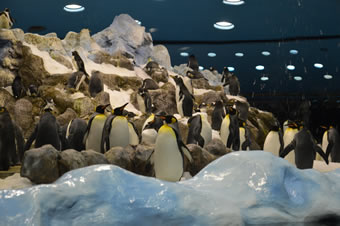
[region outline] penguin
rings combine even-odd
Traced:
[[[229,105],[227,107],[227,113],[222,122],[220,132],[221,141],[225,144],[227,148],[232,148],[232,150],[239,150],[240,146],[239,123],[238,117],[236,109]]]
[[[222,80],[223,82],[224,80],[223,87],[225,87],[225,91],[227,91],[226,93],[234,96],[238,96],[240,93],[240,84],[238,79],[236,75],[230,73],[224,74],[223,73]]]
[[[240,119],[244,121],[247,121],[249,113],[249,108],[250,106],[248,102],[244,101],[240,101],[236,100],[235,103],[235,107],[238,113],[239,120]]]
[[[319,153],[326,163],[329,164],[328,157],[316,143],[312,135],[309,130],[305,127],[302,126],[302,128],[299,132],[295,134],[293,141],[287,146],[284,149],[279,155],[283,158],[291,151],[294,149],[295,153],[295,164],[297,168],[302,169],[308,169],[313,167],[313,163],[315,156],[315,152]]]
[[[159,129],[163,124],[163,120],[158,117],[154,116],[156,115],[152,113],[147,119],[144,123],[144,124],[142,128],[141,142],[143,143],[147,143],[154,144],[156,140],[158,131]],[[166,115],[164,114],[158,114],[161,115]]]
[[[263,150],[267,152],[269,152],[276,156],[279,156],[279,153],[282,152],[282,151],[284,147],[283,136],[280,126],[279,122],[276,119],[275,122],[270,131],[267,135],[264,143]]]
[[[156,62],[151,60],[151,57],[150,59],[149,57],[148,62],[145,67],[144,70],[148,75],[152,75],[150,74],[155,70],[160,69],[159,64]]]
[[[30,136],[25,145],[25,151],[29,149],[34,141],[35,139],[35,143],[34,148],[38,148],[46,144],[51,144],[55,149],[60,151],[62,147],[61,146],[61,132],[59,124],[56,119],[56,118],[52,113],[52,108],[51,108],[48,103],[46,108],[45,106],[44,113],[41,117],[33,132]]]
[[[215,130],[220,131],[222,122],[225,117],[226,114],[225,111],[222,101],[219,100],[214,103],[215,107],[211,115],[211,122],[212,122],[211,126],[213,130]]]
[[[139,88],[137,94],[137,101],[139,109],[142,113],[151,113],[152,109],[152,102],[151,97],[147,89]]]
[[[29,85],[29,90],[28,88],[29,94],[29,95],[33,97],[37,97],[38,95],[38,89],[37,88],[34,84],[30,84],[32,85]]]
[[[14,79],[12,83],[12,88],[13,96],[17,99],[21,98],[23,96],[24,92],[24,88],[22,82],[21,76],[19,75],[17,75]]]
[[[84,72],[83,73],[87,76],[85,77],[89,77],[89,74],[86,72],[85,65],[82,59],[77,51],[73,51],[72,54],[73,57],[77,65],[78,69],[78,71]]]
[[[190,117],[192,116],[193,106],[194,100],[194,96],[192,95],[184,84],[183,79],[179,78],[181,77],[174,76],[173,79],[175,80],[176,84],[176,101],[178,113],[183,117],[185,116]]]
[[[95,71],[94,73],[93,71],[91,78],[90,76],[89,87],[89,92],[91,96],[91,97],[95,97],[98,93],[102,92],[104,87],[103,84],[103,80],[102,82],[101,76],[99,71]]]
[[[331,161],[334,162],[340,162],[340,136],[337,130],[332,126],[331,125],[329,129],[327,132],[327,138],[328,144],[326,150],[326,156],[331,156]]]
[[[10,13],[10,10],[7,8],[5,8],[4,11],[0,12],[0,28],[10,29],[14,25],[15,21],[12,17]]]
[[[187,74],[185,75],[191,79],[202,79],[202,78],[206,80],[207,80],[203,75],[201,72],[197,71],[192,71],[189,70],[185,73]]]
[[[80,87],[80,82],[82,78],[84,75],[85,74],[81,71],[77,71],[77,72],[72,73],[67,82],[67,88],[71,88],[75,89],[79,90],[80,89],[76,87]]]
[[[66,137],[68,148],[70,148],[79,151],[85,150],[85,146],[83,140],[85,135],[87,131],[87,124],[85,120],[79,118],[75,118],[68,123],[66,130],[65,139]]]
[[[134,123],[130,121],[128,121],[129,137],[129,144],[133,146],[137,146],[140,142],[140,136],[138,131]]]
[[[15,165],[19,160],[22,160],[23,152],[23,144],[24,142],[21,131],[12,120],[9,113],[5,107],[0,107],[0,171],[4,170],[5,172],[9,169],[11,165]]]
[[[127,118],[123,115],[123,111],[125,107],[128,103],[127,103],[122,106],[115,108],[110,116],[107,117],[103,131],[101,145],[101,152],[104,153],[110,149],[111,147],[120,146],[124,148],[125,147],[130,143],[130,139],[128,122]]]
[[[161,126],[158,132],[155,145],[155,149],[153,154],[154,164],[155,177],[162,180],[170,181],[174,182],[180,180],[183,174],[184,170],[184,155],[192,163],[192,158],[189,150],[179,137],[176,130],[169,125],[178,121],[173,115],[168,115],[166,116],[158,116],[164,121],[164,125]]]
[[[109,105],[110,104],[106,105],[98,105],[96,108],[95,112],[91,117],[88,122],[86,132],[84,136],[84,141],[86,151],[87,150],[91,149],[98,152],[101,152],[101,145],[103,129],[107,118],[105,114],[105,110]]]
[[[250,139],[250,133],[248,127],[246,126],[246,122],[242,120],[239,120],[239,138],[241,149],[242,150],[249,150],[251,142]],[[235,149],[233,150],[237,150],[239,149]]]
[[[197,144],[202,147],[202,148],[212,140],[212,129],[208,121],[207,120],[207,114],[203,113],[195,113],[195,115],[190,118],[187,123],[189,130],[187,140],[187,144]]]
[[[297,134],[299,130],[298,131],[298,126],[296,123],[289,120],[286,125],[289,127],[285,130],[283,138],[284,144],[284,148],[290,144],[294,138],[295,134]],[[285,156],[285,159],[291,163],[291,164],[295,165],[295,151],[293,150]]]
[[[144,79],[141,87],[144,90],[155,90],[160,88],[156,82],[152,79],[146,78],[148,79]]]
[[[187,66],[193,70],[194,71],[199,71],[199,65],[197,60],[195,56],[194,55],[190,55],[188,59],[188,61]]]
[[[309,121],[311,113],[310,111],[311,103],[309,100],[305,99],[304,95],[300,104],[299,103],[298,112],[298,117],[303,123],[305,127],[309,128]]]

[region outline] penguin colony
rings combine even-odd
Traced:
[[[176,86],[176,97],[177,110],[181,118],[187,119],[188,136],[185,144],[180,133],[177,118],[164,112],[159,112],[152,103],[149,90],[157,89],[158,85],[151,79],[144,79],[142,86],[138,88],[137,97],[138,108],[144,114],[148,116],[140,133],[129,117],[129,113],[123,109],[130,103],[114,108],[109,114],[109,105],[98,105],[93,114],[87,122],[80,118],[73,119],[64,127],[60,127],[53,112],[53,106],[47,104],[33,132],[25,143],[21,130],[11,118],[5,106],[0,107],[0,170],[8,170],[11,165],[19,164],[22,160],[25,151],[33,147],[37,148],[49,143],[60,151],[71,148],[79,151],[91,149],[101,153],[107,152],[110,148],[118,146],[123,147],[145,143],[155,144],[154,150],[150,158],[154,166],[154,176],[162,180],[173,181],[179,181],[185,170],[185,162],[191,163],[193,159],[186,144],[196,144],[204,148],[212,139],[212,130],[218,131],[222,142],[225,146],[233,151],[250,150],[252,142],[247,124],[249,107],[248,103],[233,99],[229,100],[221,99],[207,106],[213,110],[210,122],[202,104],[194,111],[195,99],[191,82],[195,79],[205,79],[203,75],[198,68],[198,62],[193,54],[188,59],[188,69],[183,76],[170,76]],[[325,140],[327,144],[324,151],[316,145],[316,143],[308,129],[308,110],[304,110],[302,120],[298,122],[288,121],[284,126],[288,127],[283,132],[280,125],[277,121],[268,133],[264,143],[263,149],[277,156],[285,157],[299,168],[303,169],[312,167],[317,152],[328,163],[328,155],[335,162],[340,162],[340,136],[336,129],[331,126],[325,133]],[[84,61],[78,51],[72,51],[72,56],[78,72],[71,74],[66,87],[78,90],[83,81],[88,84],[90,97],[94,97],[103,90],[103,80],[97,72],[93,72],[90,76],[86,70]],[[240,85],[237,77],[225,68],[223,72],[221,81],[226,93],[235,96],[240,95]],[[38,88],[31,84],[26,91],[19,75],[13,80],[12,87],[13,96],[17,99],[24,97],[28,92],[31,97],[39,95]],[[150,72],[159,67],[157,62],[149,60],[144,70]],[[0,13],[0,17],[6,17],[10,28],[14,22],[7,8],[4,12]]]

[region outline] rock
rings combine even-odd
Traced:
[[[136,150],[134,153],[132,160],[133,165],[133,169],[132,170],[134,173],[146,176],[152,176],[153,174],[153,168],[150,162],[150,158],[152,153],[153,153],[154,148],[153,146],[145,145],[137,145]]]
[[[216,156],[221,156],[231,152],[231,150],[226,147],[220,139],[215,139],[217,138],[213,139],[203,148],[205,149],[211,154],[215,155]]]
[[[98,93],[95,98],[96,105],[105,105],[110,104],[110,97],[109,93],[103,91],[99,93]]]
[[[161,82],[165,83],[168,82],[168,73],[166,69],[164,68],[157,68],[159,69],[154,69],[150,74],[151,78],[156,82],[158,83]]]
[[[142,83],[142,79],[138,77],[125,77],[112,74],[106,74],[99,72],[97,73],[100,74],[104,84],[108,86],[110,89],[115,90],[119,90],[121,89],[126,90],[131,89],[136,90],[138,86],[139,87],[140,87]]]
[[[60,157],[59,152],[51,145],[45,145],[35,149],[31,149],[25,152],[22,165],[20,174],[22,177],[26,177],[36,184],[51,183],[59,178],[58,160]]]
[[[4,179],[0,179],[0,190],[2,190],[7,189],[5,190],[19,189],[31,187],[33,186],[33,183],[27,178],[21,177],[19,173],[16,173],[11,176],[7,177]]]
[[[118,52],[127,53],[135,57],[135,61],[138,65],[142,65],[147,62],[147,58],[151,55],[152,49],[152,38],[150,34],[145,32],[145,28],[137,24],[133,18],[126,14],[122,14],[115,17],[112,24],[107,28],[102,31],[95,34],[92,37],[98,44],[101,47],[107,52],[112,55]]]
[[[99,64],[109,64],[113,65],[117,67],[125,68],[132,71],[134,70],[134,66],[133,64],[128,57],[123,54],[125,53],[119,52],[118,52],[115,54],[113,56],[105,52],[101,51],[95,51],[88,57],[96,63]]]
[[[61,126],[67,125],[71,120],[76,118],[77,117],[77,113],[71,108],[67,108],[65,112],[62,114],[57,116],[56,118],[58,122],[60,125]]]
[[[34,128],[34,122],[32,113],[33,109],[33,106],[31,102],[26,99],[23,99],[23,98],[16,101],[14,111],[14,119],[18,126],[20,126],[24,132],[24,137],[28,137],[30,135]]]
[[[51,86],[43,85],[39,87],[38,91],[43,99],[45,100],[49,100],[53,99],[54,102],[58,111],[58,112],[62,112],[66,111],[67,108],[72,108],[74,105],[74,101],[65,91],[61,89],[62,87],[61,85],[60,88],[57,86]]]
[[[89,52],[94,49],[99,49],[99,47],[91,37],[90,35],[90,31],[87,29],[83,29],[79,32],[81,33],[72,32],[68,32],[65,37],[62,41],[64,49],[69,53],[74,50],[79,49],[83,49]]]
[[[166,68],[167,70],[171,70],[172,69],[171,65],[171,61],[169,53],[167,48],[163,45],[156,45],[155,47],[154,45],[151,55],[152,59],[158,63],[159,64]]]
[[[212,86],[216,86],[223,85],[221,82],[222,75],[217,73],[217,74],[214,73],[209,70],[204,70],[200,72],[202,73],[201,74],[207,79],[208,79],[210,85]]]
[[[201,95],[194,95],[195,97],[195,102],[199,104],[203,103],[210,104],[217,101],[221,101],[222,99],[221,97],[222,93],[220,92],[212,91],[208,91]]]
[[[60,157],[58,161],[59,173],[61,177],[64,173],[65,173],[74,169],[85,167],[87,166],[87,163],[85,157],[79,152],[73,149],[69,149],[62,151],[59,155],[61,156]]]
[[[192,176],[196,175],[199,171],[211,162],[217,158],[217,157],[211,154],[207,151],[199,146],[200,145],[192,144],[188,144],[187,146],[190,151],[191,155],[193,159],[193,163],[190,166],[189,171]]]
[[[64,56],[58,52],[53,50],[49,53],[52,59],[63,65],[67,68],[72,70],[73,69],[73,65],[72,65],[71,61]]]
[[[210,89],[218,91],[222,90],[223,89],[219,86],[211,86],[207,80],[203,78],[198,78],[200,79],[192,79],[192,84],[193,88],[200,89]]]
[[[155,90],[149,90],[150,95],[152,100],[152,102],[157,110],[166,112],[168,114],[173,114],[177,113],[177,109],[175,95],[175,89],[173,85],[171,84],[173,88],[172,90],[163,89],[163,86],[161,89]]]
[[[63,86],[68,83],[67,82],[69,78],[72,75],[68,73],[64,74],[56,74],[52,76],[48,77],[43,80],[43,85],[52,86],[63,85]]]
[[[11,114],[14,116],[15,100],[15,99],[6,89],[0,88],[0,106],[5,106],[10,113]]]
[[[89,166],[99,164],[109,164],[108,160],[106,159],[104,154],[96,152],[97,151],[91,150],[86,150],[79,152],[84,156],[86,163],[86,165]]]
[[[38,50],[43,51],[49,52],[54,51],[59,53],[63,55],[65,55],[67,54],[63,46],[62,42],[59,38],[51,36],[44,36],[37,34],[29,33],[25,33],[24,37],[24,41],[29,44],[36,46]]]
[[[82,97],[84,98],[79,98],[75,100],[74,101],[73,108],[77,113],[78,115],[83,116],[88,115],[94,112],[95,106],[92,102],[90,98],[88,97]]]
[[[113,164],[121,167],[127,170],[131,170],[132,166],[132,162],[131,162],[129,154],[124,148],[120,147],[112,147],[111,149],[104,154],[109,163],[109,164]]]

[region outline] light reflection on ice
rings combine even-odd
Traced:
[[[111,166],[110,168],[110,165],[101,165],[103,166],[99,166],[94,169],[94,171],[99,171],[97,172],[101,171],[105,171],[110,170]]]
[[[12,192],[4,196],[5,199],[14,198],[12,197],[19,196],[25,194],[25,192],[21,190],[13,190]]]

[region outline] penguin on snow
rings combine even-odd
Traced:
[[[219,131],[221,129],[221,125],[224,118],[225,118],[226,112],[225,114],[225,109],[223,105],[222,101],[219,100],[214,103],[215,107],[212,113],[211,118],[212,126],[211,124],[212,129]]]
[[[22,83],[22,80],[20,75],[17,75],[14,79],[12,83],[12,88],[13,96],[17,99],[21,98],[24,94],[25,90],[24,92],[24,87]]]
[[[284,147],[283,136],[280,126],[279,122],[276,119],[275,122],[270,131],[267,135],[265,140],[263,150],[267,152],[271,152],[273,155],[278,156],[279,156],[279,153],[282,152],[282,151]]]
[[[67,142],[67,148],[73,149],[79,151],[85,150],[85,146],[83,140],[85,135],[87,131],[87,124],[85,120],[79,118],[75,118],[69,122],[67,126],[66,131],[65,137]]]
[[[107,151],[112,147],[118,146],[125,147],[129,145],[130,139],[129,129],[128,122],[127,118],[126,118],[123,113],[125,106],[129,103],[127,103],[123,105],[114,109],[111,115],[107,117],[103,131],[102,135],[101,148],[101,152],[104,153]]]
[[[309,130],[305,127],[301,126],[303,128],[296,134],[295,135],[293,141],[287,146],[284,149],[279,155],[283,158],[292,150],[294,149],[295,151],[295,165],[300,169],[306,169],[311,168],[313,167],[313,163],[315,156],[315,152],[319,153],[326,163],[328,164],[328,157],[316,143],[312,135]]]
[[[101,145],[103,129],[105,124],[106,119],[105,110],[109,105],[110,104],[106,105],[98,105],[96,108],[95,112],[91,117],[88,122],[86,132],[84,136],[84,142],[86,151],[87,150],[91,149],[98,152],[101,152]]]
[[[185,116],[190,117],[192,116],[193,107],[194,101],[194,97],[189,91],[185,85],[182,79],[176,76],[174,76],[173,79],[175,80],[176,84],[176,101],[178,113],[183,117]]]
[[[299,129],[298,125],[294,122],[290,120],[287,120],[289,121],[285,124],[287,127],[287,128],[284,132],[283,138],[284,144],[284,148],[293,141],[295,134],[297,134],[299,130]],[[295,151],[293,150],[285,156],[285,159],[291,163],[291,164],[295,165]]]
[[[187,123],[189,128],[189,130],[187,140],[187,144],[197,144],[203,148],[203,147],[211,141],[212,137],[212,130],[210,125],[207,119],[207,114],[205,113],[195,113],[195,115],[190,118]]]
[[[327,132],[327,138],[328,144],[326,150],[326,156],[329,156],[330,154],[332,162],[340,162],[340,136],[337,130],[332,126],[331,125],[329,129]]]
[[[155,173],[155,177],[162,180],[171,181],[175,182],[180,180],[183,174],[184,170],[184,155],[192,163],[192,158],[189,150],[182,141],[179,137],[177,131],[170,126],[172,124],[177,122],[177,119],[171,115],[165,116],[158,116],[163,120],[165,124],[159,129],[155,145],[155,149],[153,155],[154,169]]]
[[[87,80],[88,82],[89,77],[90,77],[88,73],[86,71],[84,62],[77,51],[73,51],[72,54],[73,58],[76,63],[78,70],[78,71],[83,72],[83,74],[81,78],[76,86],[76,90],[79,90],[79,88],[82,82]]]
[[[147,89],[139,88],[137,94],[137,101],[139,109],[142,113],[150,113],[152,110],[152,102],[151,97]]]
[[[56,119],[56,118],[52,113],[53,108],[49,106],[49,102],[46,107],[44,109],[44,113],[41,117],[33,132],[30,136],[26,143],[25,148],[25,150],[31,149],[30,148],[35,139],[35,143],[34,148],[38,148],[46,144],[51,144],[55,149],[60,151],[62,147],[61,146],[61,132],[59,124]]]
[[[5,107],[0,107],[0,170],[7,171],[11,165],[17,164],[18,160],[22,161],[24,150],[24,140],[20,129],[12,120],[9,113]]]
[[[9,9],[7,8],[5,8],[4,11],[0,12],[0,28],[11,29],[14,24],[15,20],[12,17]]]

